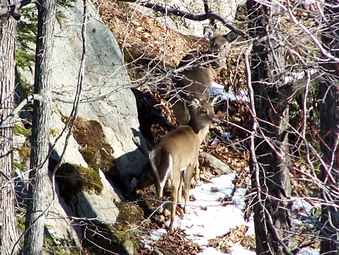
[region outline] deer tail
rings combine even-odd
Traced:
[[[151,165],[154,173],[160,184],[165,184],[166,180],[170,177],[171,173],[172,165],[173,165],[171,156],[166,149],[162,148],[158,148],[156,149],[151,151],[149,155]]]

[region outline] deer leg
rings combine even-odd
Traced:
[[[172,195],[171,193],[172,199],[172,207],[170,223],[169,230],[171,232],[173,232],[174,228],[174,222],[176,211],[177,204],[178,198],[178,192],[180,188],[181,184],[180,185],[181,175],[179,171],[177,178],[173,180],[172,187]]]
[[[184,175],[184,182],[185,200],[184,209],[184,213],[187,213],[186,206],[189,200],[189,192],[191,184],[191,180],[193,175],[193,172],[196,166],[190,164],[187,168]]]
[[[200,172],[199,165],[198,163],[195,167],[195,175],[194,179],[195,177],[195,181],[197,184],[200,180]]]
[[[178,202],[181,206],[182,200],[182,194],[183,180],[182,182],[183,178],[182,176],[183,174],[184,173],[180,172],[180,178],[178,190]]]
[[[157,195],[159,195],[159,199],[161,199],[163,196],[163,192],[165,184],[166,183],[161,183],[159,182],[158,186],[158,190],[159,194]]]

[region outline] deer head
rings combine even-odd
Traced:
[[[170,225],[169,230],[173,232],[174,226],[174,220],[178,198],[181,202],[182,190],[182,177],[183,179],[185,195],[185,210],[189,197],[189,193],[191,182],[191,180],[194,170],[198,168],[198,164],[199,148],[208,131],[208,126],[212,121],[212,117],[194,103],[191,107],[191,126],[187,125],[181,125],[176,129],[168,133],[160,139],[160,141],[150,152],[150,161],[154,175],[156,179],[157,189],[159,198],[162,198],[165,184],[169,178],[171,181],[171,196],[172,204]],[[181,172],[184,171],[183,178],[181,173]]]

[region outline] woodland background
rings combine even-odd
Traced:
[[[232,29],[240,36],[231,46],[216,80],[225,90],[236,94],[247,93],[248,101],[225,101],[214,108],[220,123],[212,124],[210,135],[202,149],[209,155],[200,157],[201,178],[206,181],[221,174],[214,165],[218,158],[238,176],[235,186],[247,188],[247,216],[254,214],[255,236],[247,237],[247,248],[259,254],[295,254],[303,247],[318,249],[321,254],[338,254],[339,200],[338,180],[339,142],[339,81],[339,6],[336,0],[315,1],[197,1],[193,2],[117,1],[100,0],[96,1],[32,1],[11,2],[0,0],[0,79],[1,83],[0,108],[0,254],[150,254],[139,240],[150,229],[164,225],[156,211],[155,190],[148,163],[148,151],[160,136],[177,126],[165,95],[171,88],[171,78],[180,59],[191,50],[208,48],[208,43],[202,36],[203,26],[208,25],[221,35]],[[199,249],[185,239],[185,233],[178,231],[172,235],[168,234],[153,247],[153,251],[165,254],[196,254]],[[311,213],[292,210],[291,200],[297,197],[315,206]],[[218,239],[226,242],[240,232],[233,229],[229,234]],[[301,225],[292,224],[293,220],[301,220]]]

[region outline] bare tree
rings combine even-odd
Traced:
[[[252,140],[250,165],[252,178],[252,186],[256,195],[253,202],[254,217],[256,237],[256,254],[290,254],[290,240],[285,230],[290,230],[291,226],[287,204],[290,196],[290,188],[288,163],[288,122],[289,116],[288,99],[292,86],[284,84],[279,76],[283,71],[285,67],[282,48],[277,48],[279,41],[279,22],[274,18],[279,10],[268,7],[248,0],[248,8],[250,21],[249,30],[251,36],[257,39],[253,46],[252,54],[250,91],[253,91],[252,111],[254,136]]]
[[[332,254],[334,255],[339,253],[339,231],[339,190],[338,186],[339,178],[339,105],[339,63],[334,60],[328,60],[323,65],[326,74],[320,85],[320,98],[322,103],[320,115],[321,129],[321,148],[325,164],[322,164],[322,174],[321,179],[324,186],[322,193],[323,200],[327,203],[322,206],[322,211],[321,248],[321,254]],[[325,29],[322,37],[322,41],[325,48],[335,56],[339,58],[339,27],[338,23],[339,19],[339,7],[335,7],[336,1],[328,0],[324,9]]]
[[[18,254],[19,251],[18,246],[14,247],[18,239],[18,233],[15,214],[15,197],[13,175],[13,122],[9,121],[4,125],[0,125],[0,209],[0,254],[6,255],[9,254]],[[15,70],[14,53],[16,41],[16,32],[17,22],[12,16],[5,16],[0,18],[0,85],[0,123],[10,115],[14,107],[15,75]],[[7,1],[0,0],[0,6],[7,4]]]
[[[40,94],[44,100],[34,101],[32,134],[31,143],[31,160],[30,164],[31,170],[30,174],[29,199],[26,217],[26,230],[24,248],[25,254],[41,254],[43,246],[44,228],[44,221],[48,210],[48,206],[52,198],[47,196],[52,192],[47,192],[49,179],[48,174],[49,142],[51,107],[52,96],[51,91],[50,77],[52,68],[51,63],[53,44],[54,29],[56,16],[56,1],[52,0],[41,1],[37,2],[38,14],[38,27],[35,66],[35,75],[34,94]]]
[[[338,248],[338,120],[338,8],[333,1],[327,1],[324,5],[319,2],[309,5],[293,2],[282,3],[278,1],[248,1],[249,21],[249,33],[255,39],[253,45],[251,79],[248,90],[253,93],[252,107],[253,127],[251,153],[252,186],[256,195],[253,204],[256,233],[256,254],[290,254],[298,251],[298,245],[293,243],[293,235],[309,239],[305,234],[305,229],[314,233],[308,243],[318,244],[321,240],[321,254],[337,254]],[[307,223],[297,229],[293,229],[291,222],[291,209],[289,205],[291,195],[288,176],[294,174],[293,183],[304,186],[304,191],[295,190],[293,195],[309,201],[315,205],[322,205],[322,222],[310,215],[308,217],[317,223],[312,229]],[[299,97],[300,101],[293,114],[299,117],[299,121],[292,123],[289,115],[288,104]],[[319,92],[312,88],[312,77],[321,77]],[[318,154],[317,145],[320,141],[323,155]],[[319,95],[321,106],[319,114],[316,99]],[[314,119],[320,120],[321,126],[315,123]],[[289,162],[292,156],[295,162]],[[313,90],[313,98],[309,92]],[[306,197],[312,192],[312,197]],[[322,32],[322,44],[320,38]]]

